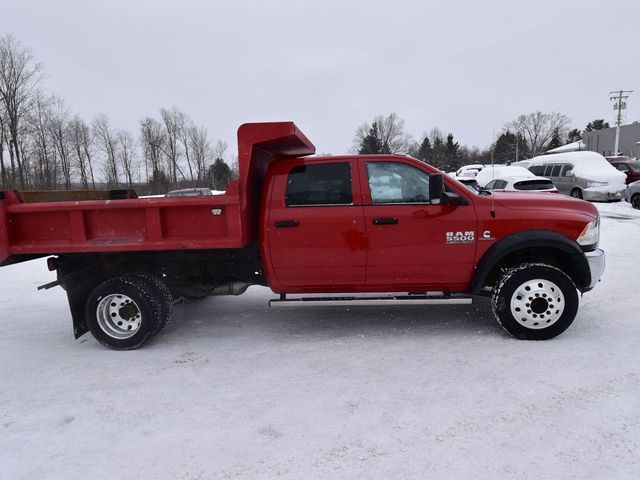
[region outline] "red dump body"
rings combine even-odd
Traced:
[[[117,200],[94,200],[39,202],[30,203],[23,200],[26,195],[11,191],[4,192],[4,197],[0,201],[0,264],[4,265],[39,256],[63,253],[72,253],[241,248],[256,240],[261,187],[266,170],[274,159],[313,154],[316,148],[291,122],[245,124],[238,129],[239,181],[230,182],[225,195],[171,198],[137,198]]]

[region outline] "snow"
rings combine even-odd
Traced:
[[[536,176],[524,167],[518,166],[495,165],[493,166],[487,166],[475,176],[478,184],[483,187],[493,180],[496,179],[517,177],[528,178],[535,178]]]
[[[172,324],[142,351],[118,352],[104,348],[88,335],[74,341],[64,292],[59,288],[37,293],[36,286],[54,279],[42,260],[1,268],[0,353],[0,479],[168,479],[185,480],[282,478],[287,479],[433,478],[516,479],[572,478],[589,479],[636,479],[640,473],[640,334],[638,280],[640,260],[640,212],[623,203],[597,205],[602,214],[601,246],[607,251],[607,270],[601,284],[582,298],[578,317],[568,331],[550,342],[528,342],[511,339],[493,320],[487,300],[479,299],[472,306],[285,309],[268,309],[266,301],[275,296],[265,288],[251,288],[244,296],[213,298],[176,307]]]
[[[574,142],[549,150],[545,153],[549,154],[558,153],[562,153],[576,151],[586,150],[587,146],[582,140]]]

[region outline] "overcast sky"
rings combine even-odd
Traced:
[[[558,111],[571,117],[573,127],[582,129],[592,118],[614,119],[607,92],[621,88],[636,90],[629,101],[628,120],[640,120],[640,4],[637,0],[591,1],[451,1],[408,0],[364,1],[332,0],[208,1],[92,0],[0,0],[0,35],[10,33],[31,49],[45,69],[44,88],[61,96],[70,108],[89,121],[101,110],[110,117],[114,126],[138,133],[138,121],[146,115],[158,116],[159,107],[177,106],[207,128],[212,139],[228,141],[231,154],[236,150],[235,129],[243,122],[294,120],[315,144],[319,152],[338,154],[350,149],[356,127],[378,114],[397,113],[416,140],[433,127],[452,133],[461,144],[487,147],[505,122],[530,111]]]

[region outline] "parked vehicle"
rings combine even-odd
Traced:
[[[186,189],[172,190],[165,194],[165,197],[191,197],[206,196],[213,195],[211,189],[207,188],[188,188]]]
[[[141,347],[168,323],[175,297],[208,295],[240,295],[251,285],[269,286],[279,297],[269,303],[274,306],[349,305],[415,305],[471,303],[473,295],[491,295],[493,313],[502,327],[517,338],[540,340],[556,337],[570,326],[578,312],[579,293],[593,289],[604,271],[604,253],[599,247],[599,218],[597,208],[586,202],[555,195],[500,192],[475,193],[424,162],[400,155],[309,157],[316,149],[292,122],[245,124],[238,129],[239,180],[230,182],[226,194],[181,198],[129,198],[26,203],[22,192],[8,191],[0,193],[0,266],[48,256],[48,269],[57,272],[57,280],[42,287],[62,286],[66,289],[76,338],[89,331],[105,346],[123,350]],[[294,295],[326,293],[332,297],[298,297]]]
[[[640,209],[640,181],[636,181],[628,186],[626,193],[626,201],[631,202],[632,207],[636,209]]]
[[[619,201],[623,198],[625,189],[625,175],[617,170],[598,153],[587,151],[579,151],[539,156],[528,160],[513,163],[512,165],[527,167],[533,174],[549,178],[560,192],[582,199],[593,201]]]
[[[622,172],[626,175],[626,185],[640,180],[640,161],[632,159],[628,157],[620,156],[616,156],[614,157],[606,157],[607,160],[618,170]]]
[[[516,176],[512,177],[504,177],[493,180],[484,187],[485,190],[498,191],[517,191],[542,192],[559,193],[558,189],[553,184],[549,179],[543,177],[533,176],[527,176],[519,177]]]
[[[460,168],[455,172],[455,177],[460,178],[475,178],[478,173],[485,167],[481,164],[473,164],[471,165],[467,165]]]

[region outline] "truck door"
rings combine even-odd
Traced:
[[[267,226],[269,266],[274,277],[270,281],[280,292],[318,291],[347,291],[365,283],[366,257],[366,241],[364,221],[356,161],[345,160],[330,162],[326,160],[318,162],[306,160],[287,164],[286,170],[275,176],[270,200]]]
[[[366,286],[385,288],[389,287],[426,290],[446,290],[466,287],[471,280],[475,258],[477,221],[473,204],[463,205],[443,205],[429,203],[429,174],[416,166],[402,161],[381,159],[377,160],[361,160],[361,177],[363,181],[364,212],[368,238]]]

